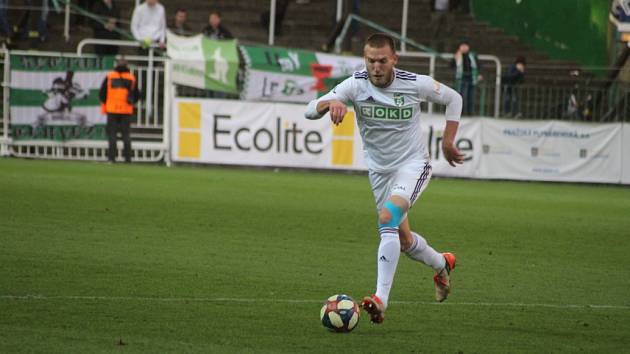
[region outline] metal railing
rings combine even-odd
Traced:
[[[8,62],[9,58],[9,53],[6,47],[3,47],[1,62],[2,66],[2,90],[0,90],[0,96],[2,107],[2,134],[0,137],[0,156],[9,156],[9,119],[9,106],[8,102],[9,92],[9,66]]]
[[[127,56],[130,66],[136,77],[139,87],[146,86],[151,77],[151,107],[139,106],[137,110],[136,122],[132,122],[131,126],[132,148],[132,160],[137,161],[152,162],[164,160],[168,164],[170,163],[168,154],[169,134],[168,114],[163,113],[170,109],[169,102],[166,98],[170,93],[170,85],[165,84],[170,81],[163,66],[151,66],[147,64],[153,60],[164,62],[164,58],[151,58],[139,56]],[[51,140],[35,141],[13,141],[11,135],[9,101],[11,79],[10,74],[10,56],[14,54],[23,55],[49,57],[60,57],[61,53],[10,51],[5,49],[2,61],[3,66],[2,115],[2,135],[0,139],[0,156],[34,157],[48,159],[73,159],[106,161],[107,157],[107,141],[55,141]],[[63,53],[63,57],[97,57],[89,54],[76,55]],[[120,146],[118,159],[122,159],[122,143],[118,142]]]
[[[89,38],[87,38],[80,41],[77,46],[77,55],[81,56],[86,45],[108,45],[126,47],[132,47],[141,48],[142,44],[138,41],[116,40]],[[154,106],[152,102],[157,102],[157,99],[153,96],[157,94],[157,87],[154,87],[154,75],[146,74],[147,79],[145,87],[146,88],[145,93],[144,107],[147,115],[152,115]],[[154,52],[158,47],[154,44],[148,48],[148,57],[140,56],[126,56],[124,57],[133,60],[145,59],[149,66],[145,69],[147,73],[154,73],[155,66],[155,62],[162,62],[166,60],[164,58],[155,56]],[[161,69],[155,70],[155,72],[159,73]]]

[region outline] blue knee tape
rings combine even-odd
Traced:
[[[404,214],[403,209],[390,201],[386,201],[383,207],[389,211],[391,215],[391,220],[387,223],[383,224],[379,223],[379,227],[398,227],[402,221],[402,218]]]

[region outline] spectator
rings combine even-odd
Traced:
[[[337,1],[331,1],[330,4],[334,6],[332,21],[332,31],[328,37],[326,43],[322,45],[321,49],[325,52],[329,52],[333,51],[337,37],[339,36],[349,15],[352,14],[360,15],[360,4],[359,0],[345,0],[342,5],[342,13],[340,21],[336,21],[337,13]],[[352,21],[350,25],[350,41],[343,40],[342,49],[348,51],[353,51],[353,43],[359,42],[359,27],[357,21]]]
[[[164,7],[156,0],[145,0],[145,2],[135,8],[132,15],[131,28],[132,33],[135,39],[142,42],[145,49],[154,44],[158,44],[162,50],[165,48],[166,23]],[[147,52],[141,50],[143,54]]]
[[[446,39],[450,38],[454,21],[454,15],[452,11],[454,4],[454,0],[431,0],[431,29],[432,27],[431,45],[436,51],[440,52],[444,51]]]
[[[92,11],[93,13],[93,7],[94,3],[99,2],[101,1],[99,0],[76,0],[77,6],[79,8],[85,11]],[[74,19],[72,24],[76,26],[85,25],[86,23],[86,18],[82,12],[78,12],[80,13],[74,15]]]
[[[183,36],[187,36],[192,35],[192,30],[188,27],[187,23],[187,10],[183,8],[180,8],[176,10],[173,22],[170,28],[172,32],[178,35]]]
[[[114,2],[114,0],[100,0],[93,6],[93,14],[99,17],[98,21],[92,21],[92,25],[94,38],[103,39],[120,39],[120,35],[118,32],[118,23],[120,16],[120,10]],[[96,45],[95,48],[96,55],[117,55],[119,50],[118,46]]]
[[[17,26],[18,29],[16,35],[18,37],[26,37],[36,39],[40,42],[46,42],[48,31],[47,27],[48,27],[47,21],[49,12],[49,5],[48,0],[41,0],[41,7],[35,11],[32,10],[33,6],[33,0],[24,0],[24,4],[26,9],[22,14]],[[31,16],[34,11],[35,16]],[[35,46],[38,44],[35,41]]]
[[[0,36],[4,37],[4,41],[8,44],[10,44],[10,40],[12,36],[12,31],[10,23],[9,23],[7,15],[8,11],[8,0],[0,0]]]
[[[225,39],[230,39],[234,38],[229,30],[223,26],[221,19],[221,15],[219,11],[215,10],[210,13],[208,21],[208,25],[203,29],[202,33],[211,39],[216,39],[220,40]]]
[[[456,89],[462,96],[463,100],[463,115],[472,115],[474,112],[475,89],[479,81],[483,79],[482,75],[480,74],[481,66],[478,60],[476,53],[470,50],[469,42],[465,41],[460,42],[460,43],[452,61],[451,66],[455,69]]]
[[[471,14],[471,1],[469,0],[450,0],[454,2],[453,3],[451,7],[452,10],[458,9],[460,13],[467,14]]]
[[[274,30],[274,36],[282,36],[282,24],[289,4],[289,0],[278,0],[276,3],[275,21]],[[270,30],[269,29],[270,19],[270,10],[265,10],[261,15],[261,24],[266,31]]]
[[[123,142],[123,155],[126,163],[131,162],[131,153],[130,122],[134,109],[134,105],[140,97],[135,76],[130,72],[127,62],[123,59],[119,59],[114,70],[108,73],[101,86],[99,96],[103,113],[107,113],[107,122],[106,129],[108,137],[108,161],[113,164],[118,153],[117,148],[117,135],[120,130]]]
[[[524,76],[526,64],[526,61],[524,57],[517,57],[514,63],[509,66],[503,77],[504,91],[504,112],[507,117],[513,116],[516,118],[520,118],[519,95],[516,86],[522,84],[524,81]]]

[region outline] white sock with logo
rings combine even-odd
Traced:
[[[445,267],[445,259],[443,255],[428,245],[427,241],[423,237],[416,233],[412,231],[413,240],[412,244],[405,252],[409,258],[423,263],[433,268],[434,270],[439,272],[441,270]]]
[[[386,309],[387,307],[389,294],[391,289],[398,262],[400,255],[400,242],[397,230],[394,234],[391,230],[385,231],[381,230],[381,239],[377,256],[377,267],[378,271],[377,280],[377,287],[375,295],[379,297]]]

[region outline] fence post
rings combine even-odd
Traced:
[[[401,38],[404,40],[401,40],[401,52],[404,53],[406,52],[406,39],[407,35],[408,19],[408,8],[409,0],[403,0],[403,11],[402,15],[401,34]]]
[[[167,59],[165,63],[164,80],[164,91],[163,114],[163,140],[165,145],[164,160],[165,164],[169,167],[171,166],[171,158],[170,154],[172,150],[171,147],[171,125],[172,103],[175,91],[174,86],[171,82],[172,59]]]
[[[269,30],[268,45],[272,46],[274,45],[275,33],[275,29],[276,7],[276,0],[271,0],[270,3],[269,27]]]
[[[0,145],[0,156],[10,156],[9,147],[9,101],[10,89],[9,85],[10,67],[10,53],[6,46],[4,48],[4,69],[2,87],[3,85],[3,133],[2,142]]]
[[[151,116],[153,111],[152,107],[153,89],[153,78],[154,56],[154,50],[153,45],[149,47],[149,59],[147,71],[146,97],[145,104],[145,110],[147,119]]]
[[[67,43],[70,39],[70,0],[67,0],[65,6],[64,29],[64,38]]]

